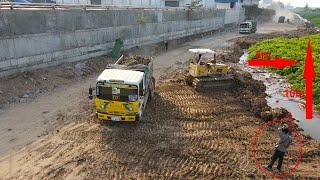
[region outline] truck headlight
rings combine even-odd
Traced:
[[[109,103],[102,103],[101,105],[100,103],[100,108],[104,110],[105,110],[108,104]]]
[[[124,105],[125,108],[129,111],[133,111],[133,108],[127,105]]]

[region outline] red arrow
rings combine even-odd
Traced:
[[[311,42],[309,38],[305,65],[304,74],[304,76],[306,84],[306,118],[307,120],[311,120],[313,116],[313,80],[315,79],[316,75],[314,68],[313,58],[312,51]]]
[[[280,58],[276,58],[273,60],[260,60],[256,59],[248,60],[248,65],[251,66],[265,66],[274,67],[278,69],[284,68],[284,67],[296,65],[299,62],[292,60],[288,60]]]

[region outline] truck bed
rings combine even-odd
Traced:
[[[131,66],[140,64],[145,65],[149,65],[150,61],[151,63],[151,58],[143,57],[144,56],[133,55],[135,56],[124,57],[126,56],[121,56],[116,63],[117,64]]]
[[[148,57],[139,56],[137,55],[126,57],[122,55],[117,61],[115,64],[111,64],[106,67],[106,68],[119,69],[133,70],[142,71],[147,73],[147,72],[152,74],[153,68],[152,58]]]

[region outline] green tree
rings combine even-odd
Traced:
[[[193,1],[189,4],[187,4],[187,7],[188,19],[191,19],[192,16],[194,11],[199,8],[202,7],[202,0],[191,0]]]

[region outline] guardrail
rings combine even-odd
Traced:
[[[73,9],[94,10],[110,10],[108,9],[117,10],[129,9],[144,10],[186,10],[186,7],[169,7],[161,8],[147,7],[127,6],[104,5],[90,5],[84,4],[86,5],[76,4],[63,4],[43,3],[19,3],[5,2],[1,2],[0,5],[0,9]]]
[[[0,9],[9,9],[13,10],[14,9],[58,9],[63,10],[72,9],[93,10],[124,10],[128,9],[137,10],[159,10],[157,11],[164,10],[170,11],[181,10],[187,10],[187,7],[162,7],[158,8],[154,7],[144,7],[130,6],[126,5],[126,6],[105,5],[93,5],[83,4],[85,5],[77,4],[63,4],[43,3],[20,3],[4,2],[0,2]],[[200,9],[206,9],[208,10],[213,9],[217,10],[221,10],[223,9],[201,7],[203,8]]]

